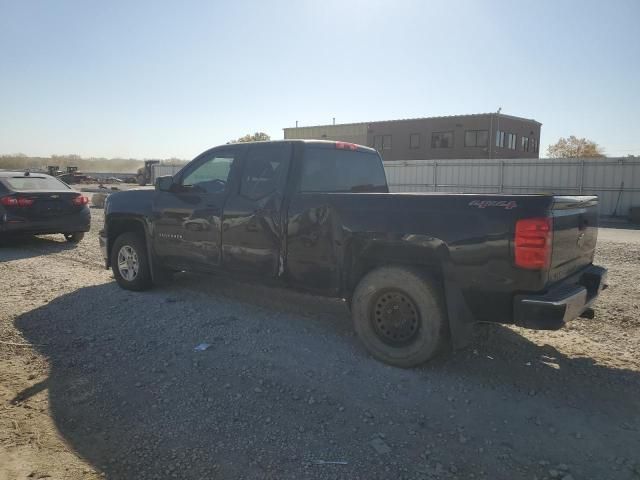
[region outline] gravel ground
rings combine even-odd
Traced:
[[[179,274],[172,285],[139,294],[118,289],[110,273],[102,269],[97,237],[103,214],[94,208],[94,229],[79,246],[69,246],[58,235],[0,246],[0,340],[0,479],[35,478],[212,479],[216,478],[279,479],[405,479],[640,479],[640,232],[604,231],[596,260],[610,269],[610,286],[596,308],[596,320],[577,320],[560,332],[537,332],[497,325],[480,325],[474,345],[412,370],[395,369],[370,359],[355,337],[344,303],[272,288],[232,282],[224,278]],[[193,351],[202,342],[210,345],[205,351]]]

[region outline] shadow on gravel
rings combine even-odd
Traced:
[[[610,464],[599,461],[610,456],[632,458],[639,450],[639,373],[605,368],[586,358],[568,358],[550,346],[538,347],[506,327],[483,327],[477,345],[415,370],[400,370],[383,365],[367,357],[351,330],[348,313],[341,303],[275,289],[184,275],[171,287],[140,294],[123,291],[112,283],[80,289],[15,319],[18,328],[49,360],[51,371],[47,382],[52,416],[67,444],[111,478],[395,478],[428,478],[436,470],[443,479],[453,472],[460,478],[529,478],[547,473],[536,458],[574,465],[571,473],[610,478]],[[28,402],[29,391],[18,393],[16,401]],[[346,465],[315,464],[321,461],[347,461]],[[209,345],[204,351],[193,351],[201,342]]]
[[[57,253],[77,248],[77,245],[65,241],[63,235],[33,236],[25,235],[27,236],[13,236],[0,238],[0,262],[7,261],[25,259],[46,255],[52,253]]]

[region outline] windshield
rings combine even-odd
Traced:
[[[300,188],[300,192],[387,192],[387,184],[383,165],[378,155],[373,152],[342,150],[331,147],[308,145],[305,150]]]
[[[7,177],[2,180],[14,191],[37,191],[60,190],[66,190],[70,188],[67,185],[60,181],[52,177],[36,176],[29,175],[31,176],[25,176]]]

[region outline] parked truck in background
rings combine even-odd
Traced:
[[[159,160],[144,160],[144,166],[139,168],[137,171],[136,180],[139,186],[144,186],[151,182],[152,176],[152,171],[153,165],[161,164]]]
[[[373,356],[392,365],[411,368],[433,357],[450,338],[456,346],[468,342],[470,329],[475,322],[503,322],[536,329],[557,329],[587,311],[606,284],[606,269],[592,265],[597,240],[597,197],[587,196],[440,194],[413,194],[389,193],[382,162],[376,150],[348,143],[297,140],[225,145],[203,152],[173,177],[158,177],[155,190],[136,190],[112,194],[105,205],[105,225],[99,237],[107,268],[111,267],[120,287],[140,291],[176,271],[214,272],[255,279],[348,300],[357,334]]]

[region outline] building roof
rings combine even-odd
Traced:
[[[492,115],[498,115],[505,118],[530,122],[540,125],[542,125],[541,122],[531,119],[494,112],[488,112],[484,113],[440,116],[407,118],[403,119],[381,120],[366,122],[343,123],[337,124],[309,125],[294,127],[286,127],[282,130],[290,130],[302,128],[323,127],[354,126],[375,124],[376,123],[402,122],[407,121],[426,120],[437,119],[448,119],[468,117],[478,117]]]

